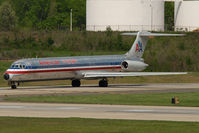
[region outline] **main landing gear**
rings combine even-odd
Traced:
[[[11,85],[11,89],[17,89],[17,86],[15,85]]]
[[[99,81],[99,87],[108,87],[108,80],[107,79],[103,79]]]
[[[107,79],[103,79],[99,81],[99,87],[108,87],[108,80]],[[81,85],[81,84],[80,80],[76,79],[72,80],[72,87],[80,87]]]
[[[80,80],[76,79],[74,80],[72,80],[72,86],[75,87],[80,87],[81,83]]]

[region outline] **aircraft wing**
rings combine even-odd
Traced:
[[[86,72],[88,73],[84,73],[84,78],[99,78],[118,77],[138,76],[148,76],[163,75],[180,75],[189,74],[186,72]]]

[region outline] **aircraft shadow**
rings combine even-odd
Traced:
[[[58,88],[62,89],[64,88],[66,89],[73,88],[74,90],[79,88],[80,87],[73,87],[69,85],[61,85],[59,86],[31,86],[33,87],[29,86],[28,87],[24,86],[20,86],[16,89],[24,90],[31,89],[60,89]],[[107,88],[107,89],[110,88],[129,88],[146,86],[146,84],[110,84]],[[99,89],[102,88],[97,85],[82,85],[80,88],[91,88],[92,90],[92,87],[99,87]],[[10,88],[3,88],[0,90],[7,90]]]

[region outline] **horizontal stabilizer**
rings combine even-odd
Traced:
[[[139,35],[144,37],[145,35],[145,37],[156,36],[185,36],[185,34],[176,34],[162,33],[156,33],[144,32],[140,32],[140,34]],[[135,36],[139,33],[122,33],[121,35]]]
[[[87,72],[89,73],[84,73],[84,78],[99,78],[118,77],[133,76],[149,76],[164,75],[183,75],[188,73],[186,72],[130,72],[132,73],[128,72]]]

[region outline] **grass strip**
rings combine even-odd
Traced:
[[[7,98],[4,100],[9,101],[28,102],[38,102],[57,103],[71,103],[90,104],[104,104],[133,105],[137,105],[166,106],[192,106],[199,107],[199,92],[190,92],[188,93],[156,93],[136,94],[106,94],[98,95],[100,94],[90,95],[85,95],[65,96],[42,96],[22,97],[13,97]],[[180,104],[175,105],[171,104],[171,100],[173,96],[177,96],[180,100]]]
[[[102,132],[111,133],[122,133],[126,132],[141,133],[195,133],[199,132],[199,123],[189,122],[177,122],[155,121],[142,121],[120,120],[113,120],[91,119],[86,119],[74,118],[60,119],[52,118],[54,119],[46,118],[25,118],[5,117],[0,117],[0,133],[89,133],[87,132],[94,133],[104,133]]]

